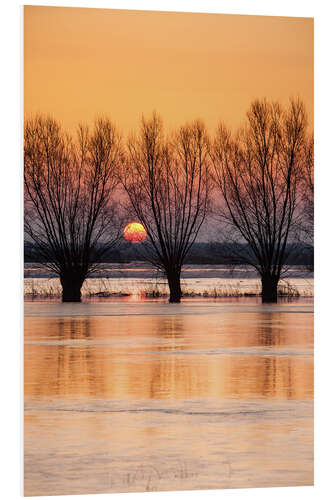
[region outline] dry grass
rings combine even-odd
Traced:
[[[156,284],[146,286],[135,291],[127,290],[120,290],[112,289],[110,280],[101,278],[92,287],[87,280],[82,289],[82,296],[90,298],[104,298],[136,296],[142,298],[167,298],[169,294],[167,285],[160,285]],[[182,285],[183,298],[194,298],[198,297],[207,298],[224,298],[228,297],[232,298],[243,297],[260,297],[261,291],[259,285],[250,290],[243,288],[237,283],[234,285],[224,285],[199,291],[187,287]],[[24,297],[31,299],[61,298],[61,285],[52,280],[39,284],[33,279],[29,280],[25,280],[24,291]],[[313,297],[313,292],[311,287],[301,292],[287,281],[283,281],[278,288],[278,297]]]
[[[300,297],[300,293],[298,289],[287,281],[284,281],[286,282],[280,284],[278,287],[278,296],[283,297]]]
[[[50,282],[46,285],[40,285],[33,279],[29,280],[25,280],[24,287],[24,297],[33,299],[44,298],[54,298],[61,297],[62,293],[62,289],[60,284],[58,285]]]

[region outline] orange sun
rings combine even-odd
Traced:
[[[132,222],[128,224],[127,224],[125,228],[123,233],[124,237],[127,241],[134,242],[140,242],[144,241],[147,235],[147,233],[144,227],[141,223],[137,222]]]

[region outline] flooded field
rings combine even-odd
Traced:
[[[262,305],[257,298],[237,299],[185,299],[182,304],[168,304],[164,301],[113,300],[109,302],[72,304],[29,301],[25,305],[25,495],[75,494],[139,491],[305,485],[313,484],[313,299],[296,299],[274,305]]]
[[[82,288],[82,297],[105,296],[130,296],[136,299],[145,296],[162,296],[168,294],[168,286],[165,278],[150,266],[141,262],[133,262],[126,264],[102,264],[99,270],[85,281]],[[185,296],[230,297],[252,295],[259,295],[261,288],[261,283],[253,269],[248,266],[202,265],[185,265],[182,272],[182,289]],[[53,276],[48,270],[33,263],[25,263],[25,277],[24,290],[26,298],[29,299],[61,296],[61,288],[59,279]],[[286,294],[293,296],[313,297],[313,273],[301,266],[291,266],[280,281],[280,290]]]

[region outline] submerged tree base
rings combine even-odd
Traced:
[[[181,297],[177,298],[171,298],[170,296],[169,301],[169,303],[180,303],[181,301]]]
[[[274,296],[268,297],[262,295],[262,303],[277,303],[277,295],[275,298]]]
[[[169,303],[179,303],[181,302],[182,292],[180,282],[180,274],[172,274],[167,276],[170,293],[169,299]]]
[[[65,296],[67,297],[62,296],[62,302],[81,302],[81,296],[79,297],[69,297]]]
[[[61,280],[62,288],[62,302],[81,302],[81,289],[83,282],[79,284],[76,283],[72,281],[67,281]]]
[[[264,277],[261,279],[262,285],[262,294],[261,292],[262,299],[262,303],[277,303],[278,295],[278,279],[274,277],[268,276],[270,277]]]

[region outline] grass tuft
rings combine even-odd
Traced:
[[[112,288],[113,284],[112,280],[101,278],[92,282],[86,281],[82,288],[82,296],[89,298],[101,298],[124,297],[136,296],[140,298],[165,298],[169,296],[167,285],[162,283],[145,286],[136,290],[125,289],[121,290]],[[194,298],[198,297],[207,298],[218,298],[257,297],[261,297],[261,290],[259,284],[251,290],[243,287],[237,282],[233,285],[222,285],[219,287],[208,288],[200,291],[186,287],[183,283],[182,290],[182,296],[185,298]],[[41,283],[33,279],[26,279],[24,286],[24,296],[28,299],[41,299],[60,298],[62,294],[61,286],[58,280],[54,279],[46,280]],[[287,281],[282,281],[278,287],[278,297],[313,297],[313,291],[311,287],[306,290],[302,290],[302,294],[294,285]]]

